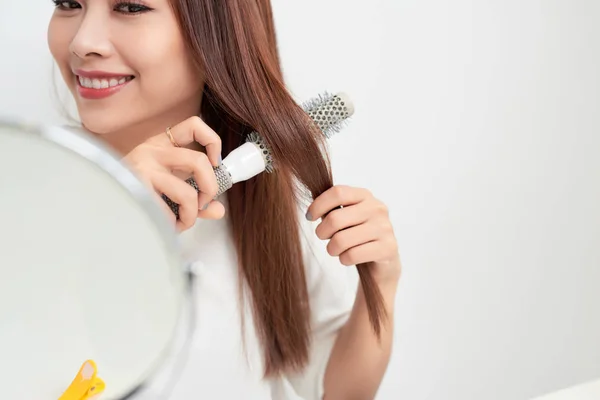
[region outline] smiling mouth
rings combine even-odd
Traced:
[[[77,76],[77,80],[80,86],[87,89],[94,89],[98,90],[107,89],[123,85],[130,81],[134,79],[134,76],[111,77],[109,78],[88,78],[80,76]]]

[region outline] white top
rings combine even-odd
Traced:
[[[242,318],[239,305],[237,258],[232,239],[227,230],[227,215],[221,220],[198,220],[195,226],[181,235],[184,252],[188,260],[193,260],[192,266],[195,276],[195,335],[185,344],[188,327],[182,326],[178,340],[179,351],[174,351],[157,376],[131,399],[138,400],[240,399],[251,400],[279,399],[284,400],[314,400],[323,398],[323,378],[328,359],[338,330],[346,322],[354,302],[358,280],[356,268],[345,267],[327,253],[326,243],[315,236],[316,223],[309,222],[299,213],[309,293],[312,312],[313,342],[309,364],[302,375],[263,380],[264,367],[261,348],[255,330],[250,305],[246,300],[243,312],[245,335],[242,334]]]

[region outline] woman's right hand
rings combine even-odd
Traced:
[[[164,194],[179,205],[179,220],[161,197],[160,201],[179,231],[187,230],[193,226],[197,218],[214,219],[221,219],[225,213],[224,206],[219,202],[213,200],[218,191],[218,185],[213,168],[219,165],[221,152],[221,139],[200,117],[192,117],[170,128],[170,133],[178,147],[173,144],[166,132],[154,136],[136,147],[124,157],[123,161],[137,174],[139,178],[156,192],[160,196]],[[196,141],[206,149],[206,154],[199,151],[192,150],[184,147]],[[193,176],[200,190],[200,194],[184,180]]]

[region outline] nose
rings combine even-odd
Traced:
[[[80,58],[84,59],[92,57],[109,57],[113,50],[111,42],[110,35],[109,20],[98,13],[90,12],[92,10],[88,10],[83,17],[75,36],[74,36],[69,49],[71,53]]]

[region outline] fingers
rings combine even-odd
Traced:
[[[342,253],[339,257],[340,262],[342,265],[349,266],[365,263],[373,261],[373,254],[377,254],[382,252],[385,248],[384,243],[377,241],[363,244],[349,249]]]
[[[213,168],[220,164],[221,148],[221,138],[202,119],[196,116],[188,119],[170,128],[170,133],[176,146],[171,141],[170,137],[164,132],[154,136],[138,146],[127,155],[123,159],[138,175],[145,183],[151,185],[159,195],[164,195],[179,205],[179,219],[175,224],[180,231],[191,228],[198,217],[214,219],[224,216],[224,207],[219,203],[211,203],[219,191],[219,187]],[[175,170],[191,173],[195,181],[196,188],[173,174]],[[206,154],[183,147],[196,142],[205,148]],[[175,222],[175,216],[167,205],[163,205]]]
[[[194,224],[198,214],[199,196],[195,189],[187,183],[171,174],[164,172],[156,172],[150,177],[151,183],[155,190],[164,194],[179,205],[179,219],[176,223],[177,229],[181,231],[191,228]],[[172,210],[168,211],[173,215]]]
[[[377,240],[381,236],[377,225],[372,223],[367,223],[340,231],[335,233],[327,245],[327,250],[330,255],[336,257],[354,247],[368,243]]]
[[[218,166],[222,148],[220,136],[206,124],[200,117],[194,116],[170,128],[170,131],[176,143],[182,147],[194,142],[198,143],[205,147],[208,157],[212,166]],[[155,138],[165,147],[174,147],[167,134],[163,132]]]
[[[206,206],[212,201],[218,192],[219,186],[213,168],[210,163],[206,154],[188,149],[182,148],[172,148],[165,150],[161,156],[163,158],[162,163],[171,169],[175,169],[192,173],[196,182],[196,184],[200,192],[199,203],[199,210]]]
[[[307,219],[313,221],[323,217],[325,215],[332,210],[341,206],[349,206],[357,204],[371,197],[371,193],[367,189],[349,187],[339,185],[341,186],[335,186],[326,191],[313,201],[306,214]]]
[[[334,210],[325,216],[322,221],[317,227],[315,232],[318,238],[325,240],[330,239],[336,232],[365,223],[370,218],[370,209],[367,201],[341,209]]]
[[[211,202],[210,202],[205,210],[200,210],[198,213],[198,218],[207,219],[222,219],[225,213],[225,208],[223,204],[216,200]]]

